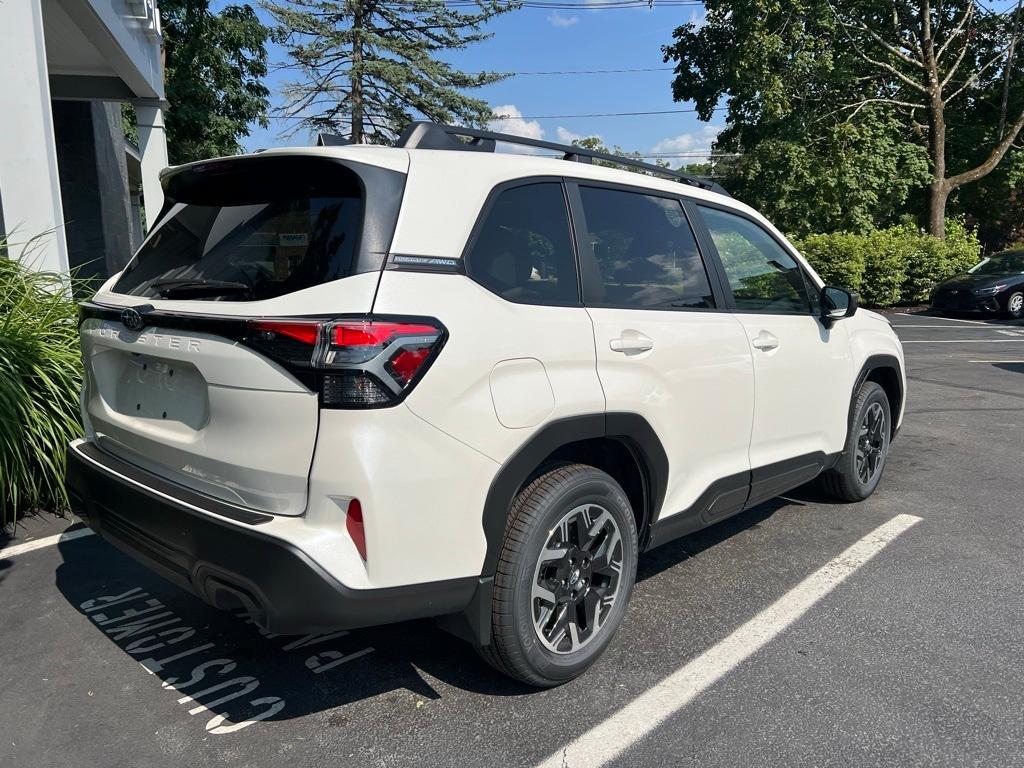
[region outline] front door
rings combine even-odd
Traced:
[[[756,393],[749,459],[753,470],[751,503],[768,498],[817,474],[825,457],[842,450],[845,441],[853,372],[847,330],[842,322],[826,328],[817,315],[817,287],[782,243],[755,219],[715,207],[699,205],[699,212],[718,253],[736,315],[744,330],[753,358]]]

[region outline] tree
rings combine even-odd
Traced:
[[[924,149],[929,162],[925,219],[932,234],[942,237],[947,204],[951,193],[986,176],[999,165],[1024,127],[1024,94],[1006,85],[1001,119],[992,120],[983,144],[956,142],[951,131],[974,124],[994,88],[1014,81],[1021,62],[1011,55],[1011,44],[1022,36],[1015,14],[985,11],[972,0],[933,2],[927,0],[796,0],[782,4],[751,0],[708,0],[706,26],[684,25],[675,31],[673,44],[664,48],[666,59],[678,62],[673,88],[676,100],[694,99],[702,119],[708,120],[723,97],[728,99],[728,125],[719,143],[749,151],[763,140],[779,139],[810,148],[826,146],[839,125],[871,126],[861,150],[864,157],[871,157],[870,142],[890,151],[889,180],[901,178],[914,157],[901,144],[914,144]],[[884,188],[885,177],[871,179],[875,187]]]
[[[860,1],[845,3],[832,8],[844,37],[857,57],[865,64],[875,90],[851,105],[855,111],[865,104],[881,104],[906,113],[911,128],[926,142],[931,166],[927,220],[930,233],[942,238],[948,197],[954,191],[993,172],[1024,128],[1024,103],[1017,104],[1008,124],[1009,93],[1001,106],[1000,133],[989,146],[982,161],[952,174],[946,160],[950,126],[946,114],[956,99],[968,101],[982,93],[993,78],[1010,83],[1015,44],[1021,33],[1019,25],[1020,2],[1015,14],[988,14],[973,0],[947,2],[927,0],[881,3]],[[1003,77],[998,77],[1000,63],[1005,71]],[[925,124],[916,117],[923,112]]]
[[[226,6],[218,14],[210,10],[210,0],[161,0],[160,7],[164,40],[166,93],[169,106],[166,117],[169,159],[173,165],[211,157],[235,154],[241,150],[239,140],[250,133],[250,124],[255,122],[266,128],[269,92],[261,80],[267,73],[266,45],[271,33],[248,4]]]
[[[334,131],[349,135],[353,142],[390,143],[416,115],[438,122],[482,125],[492,116],[487,102],[466,96],[463,91],[499,81],[508,75],[492,72],[464,73],[442,59],[441,55],[490,37],[481,28],[491,18],[519,6],[505,0],[477,0],[473,12],[464,12],[441,0],[261,0],[277,22],[293,68],[303,77],[285,86],[282,116],[295,121],[291,130]]]
[[[607,147],[599,136],[591,136],[571,140],[572,145],[588,150],[610,154],[641,161],[645,161],[645,157],[637,151],[626,151],[617,145],[611,148]],[[594,164],[606,167],[629,171],[645,175],[651,175],[651,172],[629,165],[622,165],[607,161],[595,159]],[[670,168],[669,163],[662,159],[656,159],[653,164],[666,169]]]
[[[807,136],[801,126],[779,122],[773,136],[757,141],[743,156],[718,169],[733,194],[769,214],[779,227],[799,237],[818,232],[840,231],[866,233],[878,226],[890,226],[898,220],[914,190],[927,184],[930,177],[926,150],[902,137],[898,121],[873,109],[862,113],[856,123],[835,119],[816,126],[813,136]]]

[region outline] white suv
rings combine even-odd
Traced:
[[[109,541],[215,606],[247,610],[262,625],[279,634],[348,628],[430,616],[477,647],[494,667],[535,686],[556,685],[582,673],[609,644],[627,608],[640,553],[740,512],[821,475],[823,488],[845,502],[863,499],[875,490],[902,416],[906,380],[901,345],[884,317],[857,309],[856,296],[823,283],[789,243],[762,216],[706,182],[620,158],[667,180],[593,164],[613,158],[572,147],[420,122],[394,147],[360,146],[284,149],[168,169],[162,177],[167,201],[155,227],[131,262],[82,307],[81,338],[87,376],[81,402],[87,437],[70,446],[67,482],[76,512]],[[557,155],[494,153],[495,141],[522,144]]]

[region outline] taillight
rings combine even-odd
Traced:
[[[354,408],[385,407],[399,402],[415,384],[436,357],[447,336],[443,326],[435,320],[379,318],[327,320],[251,320],[241,341],[285,365],[302,380],[318,387],[322,406],[330,408]]]

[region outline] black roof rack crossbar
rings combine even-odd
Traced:
[[[598,160],[639,169],[654,174],[667,177],[703,189],[727,195],[729,194],[717,183],[639,160],[575,146],[514,135],[471,128],[418,121],[410,124],[398,140],[396,146],[409,149],[423,149],[495,152],[495,143],[499,142],[550,150],[561,154],[564,160],[588,163]]]
[[[336,146],[346,146],[352,144],[351,140],[345,137],[333,134],[323,133],[318,133],[316,146],[321,147],[325,146],[329,147]]]

